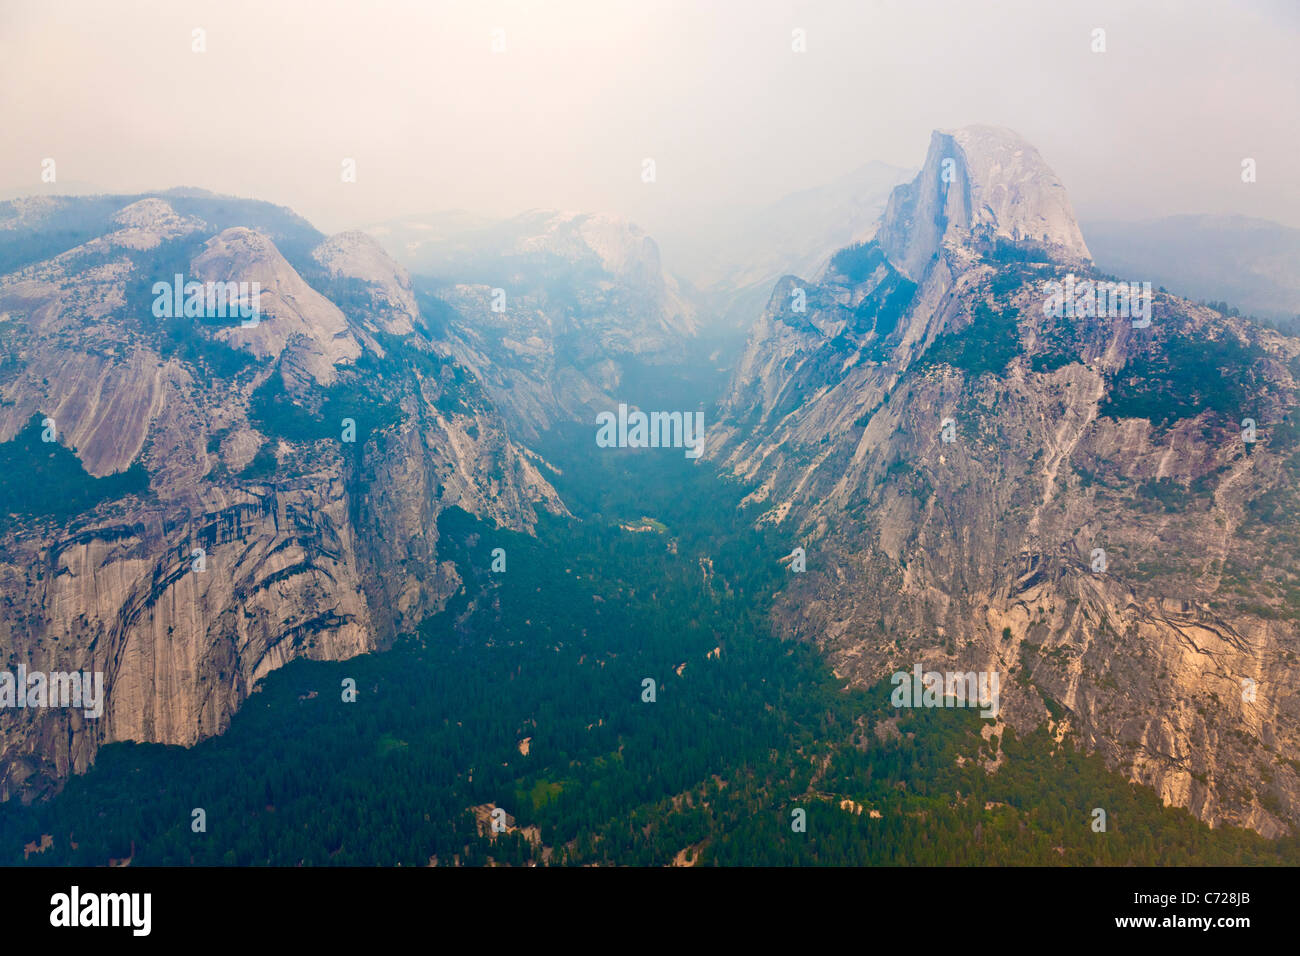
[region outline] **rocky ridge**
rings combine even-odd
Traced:
[[[327,240],[295,268],[262,230],[209,224],[156,197],[130,204],[115,217],[117,230],[0,278],[0,441],[13,440],[35,415],[55,418],[61,446],[74,452],[89,481],[144,466],[148,488],[74,515],[15,514],[0,539],[0,649],[6,669],[103,671],[107,688],[104,717],[87,721],[79,711],[53,708],[0,711],[0,798],[33,798],[89,764],[103,743],[126,739],[187,745],[222,730],[261,677],[297,656],[336,660],[381,647],[441,607],[460,582],[437,552],[437,514],[453,505],[517,531],[533,527],[536,507],[563,513],[564,507],[531,460],[515,445],[471,374],[434,346],[410,297],[409,277],[370,243],[347,236]],[[174,270],[202,280],[262,282],[264,311],[256,327],[196,319],[158,320],[151,315],[148,291],[155,280],[170,281]],[[297,247],[312,241],[308,233],[281,237]]]
[[[1045,722],[1211,824],[1236,823],[1276,836],[1300,821],[1300,701],[1294,694],[1300,647],[1300,589],[1288,558],[1300,544],[1300,459],[1295,414],[1300,398],[1300,342],[1156,291],[1149,328],[1124,317],[1058,316],[1045,312],[1047,282],[1098,278],[1055,178],[1015,134],[981,129],[936,135],[922,172],[892,197],[876,241],[839,252],[818,282],[783,277],[753,332],[706,454],[753,488],[747,505],[807,549],[807,573],[793,576],[774,613],[779,632],[819,644],[846,681],[872,684],[898,669],[987,670],[1002,674],[1002,720],[1022,731]],[[944,159],[954,159],[955,180],[944,183]],[[1247,442],[1244,419],[1259,426]]]

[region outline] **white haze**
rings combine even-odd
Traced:
[[[289,205],[328,232],[429,210],[460,209],[497,217],[537,206],[602,211],[681,230],[731,204],[761,203],[838,178],[874,159],[906,168],[921,164],[931,130],[981,122],[1011,127],[1035,143],[1069,188],[1080,218],[1137,218],[1186,212],[1241,213],[1300,226],[1299,4],[1273,3],[1111,2],[779,2],[775,0],[413,3],[232,0],[213,2],[0,2],[0,191],[11,194],[84,190],[134,192],[185,184]],[[1258,183],[1240,182],[1242,158],[1258,160]],[[41,160],[57,161],[58,184],[40,184]],[[339,182],[342,158],[356,158],[357,183]],[[807,53],[791,53],[791,30],[806,29]],[[1091,31],[1106,29],[1107,53],[1091,53]],[[191,52],[191,30],[206,29],[207,53]],[[657,183],[640,181],[645,157],[657,163]],[[491,52],[492,30],[505,29],[506,53]]]

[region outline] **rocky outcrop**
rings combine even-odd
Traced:
[[[664,366],[683,360],[699,332],[695,305],[662,266],[657,244],[634,224],[613,217],[544,210],[526,213],[444,245],[441,272],[455,277],[439,283],[435,293],[444,304],[443,331],[456,360],[473,371],[517,435],[530,440],[557,422],[580,421],[590,424],[598,411],[616,407],[631,366]]]
[[[1290,690],[1300,675],[1300,590],[1288,558],[1300,543],[1300,464],[1296,464],[1300,342],[1156,292],[1149,327],[1128,317],[1050,314],[1046,283],[1093,277],[1075,227],[1054,218],[1054,189],[1025,211],[987,198],[1023,193],[1024,174],[999,145],[982,155],[977,135],[938,136],[919,179],[893,200],[878,242],[838,254],[820,282],[783,278],[753,334],[706,453],[754,488],[747,501],[756,521],[774,524],[807,550],[807,573],[793,575],[773,614],[780,632],[817,643],[846,680],[868,684],[920,662],[929,669],[997,671],[1003,676],[1001,719],[1023,730],[1047,721],[1163,797],[1213,823],[1236,823],[1275,836],[1300,823],[1300,700]],[[961,147],[955,182],[945,185],[937,173],[953,145]],[[975,227],[983,209],[999,245]],[[806,296],[806,312],[792,309],[794,290]]]
[[[364,315],[375,317],[383,331],[402,337],[410,334],[420,322],[419,312],[410,275],[406,270],[393,261],[373,237],[358,231],[349,231],[328,238],[313,251],[313,258],[325,268],[331,277],[354,280],[363,284],[368,301]]]
[[[262,282],[264,311],[255,329],[197,321],[141,323],[131,305],[133,289],[150,287],[158,256],[202,237],[201,229],[155,198],[135,203],[118,216],[132,241],[103,240],[0,280],[0,439],[9,440],[37,413],[57,419],[59,441],[75,451],[89,478],[144,464],[149,491],[109,501],[71,518],[17,513],[0,542],[0,668],[36,671],[101,671],[107,684],[104,714],[98,721],[64,708],[0,709],[0,798],[32,799],[90,764],[99,746],[118,739],[187,745],[221,731],[260,679],[296,656],[336,660],[382,647],[441,607],[460,582],[438,553],[438,514],[453,505],[517,531],[533,528],[536,507],[563,513],[564,506],[530,460],[515,445],[476,382],[419,330],[400,269],[367,244],[336,237],[318,249],[325,276],[352,283],[347,314],[293,268],[265,234],[233,227],[194,245],[190,271],[201,279]],[[330,409],[354,418],[355,441],[348,440]]]
[[[895,267],[913,281],[920,281],[946,241],[957,247],[1000,239],[1016,243],[1031,243],[1062,261],[1085,262],[1091,260],[1065,189],[1035,149],[1010,130],[986,126],[973,126],[954,131],[934,131],[923,169],[912,183],[897,188],[889,199],[876,239]]]
[[[290,348],[292,367],[303,369],[314,383],[327,386],[335,381],[337,365],[356,360],[362,351],[340,308],[306,283],[282,256],[269,238],[248,228],[230,228],[211,239],[191,267],[200,282],[258,283],[260,290],[259,314],[254,322],[241,322],[221,328],[214,337],[235,347],[248,351],[259,359],[278,357]]]

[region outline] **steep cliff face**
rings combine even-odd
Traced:
[[[946,241],[950,257],[963,247],[981,247],[1002,240],[1040,248],[1059,261],[1087,262],[1091,257],[1077,225],[1066,190],[1035,149],[1010,130],[986,126],[973,126],[954,131],[934,131],[923,170],[912,183],[898,187],[890,197],[876,239],[895,267],[914,281],[920,281]]]
[[[711,431],[707,453],[757,488],[749,498],[759,521],[775,523],[808,551],[806,574],[794,574],[774,613],[780,630],[821,645],[844,678],[869,683],[919,662],[932,669],[998,671],[1002,680],[1001,720],[1023,729],[1048,720],[1166,799],[1213,823],[1232,821],[1274,836],[1300,821],[1300,701],[1291,690],[1300,674],[1300,584],[1290,560],[1300,542],[1299,342],[1157,291],[1148,322],[1128,315],[1059,314],[1050,308],[1053,284],[1098,278],[1083,260],[1087,251],[1054,189],[1028,190],[1011,156],[1031,156],[1028,146],[979,134],[937,137],[922,174],[892,201],[878,242],[841,251],[818,284],[788,276],[779,283],[736,374],[721,427]],[[953,144],[961,147],[953,183],[941,180]]]
[[[328,240],[292,265],[264,232],[184,215],[157,197],[126,206],[105,235],[0,278],[0,442],[14,441],[35,416],[55,419],[58,443],[75,452],[86,482],[144,466],[148,486],[70,514],[56,499],[6,515],[0,540],[0,649],[6,670],[104,672],[107,701],[98,721],[70,708],[0,709],[0,798],[32,798],[90,764],[99,745],[120,739],[189,745],[221,730],[261,677],[297,656],[338,660],[379,647],[439,608],[460,583],[438,554],[437,515],[453,505],[520,531],[534,526],[536,506],[562,513],[564,504],[514,442],[474,378],[431,339],[411,296],[410,278],[371,243],[347,235]],[[187,279],[261,283],[263,294],[257,326],[208,317],[157,318],[151,288],[178,272]],[[282,241],[309,250],[311,233],[293,233]],[[214,218],[229,214],[229,203],[213,204]]]

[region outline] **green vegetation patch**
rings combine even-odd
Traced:
[[[1265,355],[1258,347],[1241,343],[1235,336],[1226,332],[1217,339],[1205,338],[1194,340],[1182,335],[1175,335],[1153,341],[1147,352],[1133,357],[1124,367],[1108,377],[1107,392],[1099,407],[1099,414],[1113,418],[1144,418],[1161,430],[1181,419],[1193,418],[1207,411],[1235,420],[1250,416],[1261,380],[1256,365]]]
[[[23,518],[50,519],[61,522],[90,510],[102,502],[147,493],[149,486],[149,474],[138,459],[124,472],[97,478],[85,471],[75,453],[56,441],[42,441],[44,415],[37,413],[11,441],[0,444],[0,500],[4,503],[0,518],[0,533]]]
[[[886,262],[884,254],[877,242],[873,241],[854,244],[840,250],[833,255],[830,264],[831,270],[853,282],[863,282],[870,278],[879,267]]]
[[[319,406],[314,410],[300,403],[286,392],[281,375],[273,374],[253,392],[249,408],[250,420],[259,431],[268,436],[292,442],[312,442],[324,439],[340,439],[343,419],[352,419],[356,426],[357,442],[364,443],[365,437],[398,423],[401,417],[398,407],[375,391],[374,384],[359,376],[351,377],[319,392]]]
[[[975,377],[986,373],[1001,374],[1007,366],[1021,351],[1017,312],[1014,308],[995,309],[986,303],[977,303],[972,323],[959,331],[941,336],[917,363],[919,369],[945,364]]]

